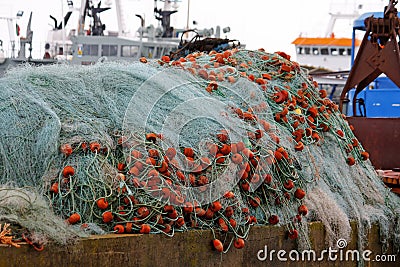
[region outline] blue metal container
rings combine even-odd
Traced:
[[[372,83],[370,88],[364,89],[357,97],[358,100],[356,104],[357,106],[357,116],[364,116],[372,118],[391,118],[400,117],[400,90],[389,78],[385,77],[379,77]],[[350,101],[347,105],[347,116],[353,116],[353,110],[352,112],[353,105],[352,101],[354,96],[355,89],[351,89],[348,94]]]

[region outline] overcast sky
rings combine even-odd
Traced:
[[[331,1],[319,0],[282,0],[278,1],[258,0],[237,1],[219,0],[190,0],[190,22],[197,21],[197,28],[201,29],[214,27],[219,24],[223,28],[228,26],[232,29],[227,38],[237,39],[246,44],[249,49],[265,48],[269,53],[280,50],[294,55],[294,47],[291,43],[298,35],[313,37],[323,37],[327,29],[330,17],[329,12],[340,12],[344,13],[358,9],[360,2],[364,5],[358,12],[363,13],[369,11],[383,11],[383,7],[390,1],[383,0],[346,1],[342,0]],[[0,0],[0,17],[6,17],[15,16],[18,10],[23,10],[25,13],[18,23],[21,27],[21,36],[25,35],[29,12],[33,11],[32,26],[34,33],[34,56],[41,57],[44,52],[44,46],[48,31],[53,23],[48,15],[52,15],[60,20],[62,16],[62,8],[65,14],[68,9],[67,0]],[[138,14],[144,15],[146,19],[146,25],[159,23],[153,17],[154,0],[120,0],[124,3],[125,11],[125,19],[127,27],[134,33],[140,25],[139,19],[133,15]],[[181,28],[186,27],[188,4],[189,0],[181,0],[179,4],[178,13],[172,15],[172,27]],[[351,20],[342,20],[336,24],[335,31],[336,36],[351,37]],[[108,30],[117,30],[115,8],[103,13],[102,22],[106,24]],[[0,20],[0,40],[4,41],[3,45],[5,49],[9,48],[7,25],[4,20]],[[112,3],[111,8],[115,7],[112,0],[103,0],[102,6]],[[73,0],[74,6],[79,7],[81,0]],[[71,26],[77,26],[77,21],[71,21]],[[159,2],[158,7],[162,7],[163,3]]]

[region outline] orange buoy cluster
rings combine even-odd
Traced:
[[[185,58],[181,58],[171,63],[171,65],[178,66],[210,82],[206,89],[210,94],[217,90],[219,84],[225,81],[234,82],[238,76],[243,77],[256,84],[265,94],[265,100],[270,106],[273,112],[274,120],[291,131],[295,141],[294,146],[296,151],[300,151],[308,144],[321,142],[324,132],[336,133],[337,140],[345,155],[349,164],[358,160],[364,161],[369,158],[368,153],[360,146],[352,144],[356,139],[345,119],[338,111],[338,105],[327,98],[327,90],[319,88],[318,83],[301,71],[299,64],[290,60],[290,56],[283,52],[267,53],[262,49],[255,51],[233,49],[219,53],[213,51],[208,54],[198,53],[190,54]],[[243,116],[243,112],[239,109],[238,116]],[[253,112],[259,108],[252,107]],[[251,115],[245,113],[251,120]]]

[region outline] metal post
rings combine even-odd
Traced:
[[[355,51],[355,33],[356,29],[353,27],[352,35],[352,39],[351,54],[351,63],[350,68],[352,67],[354,63]]]
[[[63,56],[67,55],[66,54],[65,49],[66,51],[65,46],[65,27],[64,14],[63,1],[61,0],[61,5],[62,21],[62,41],[63,41],[62,45],[63,51]]]
[[[186,30],[189,30],[189,22],[190,18],[189,20],[190,14],[190,0],[188,0],[187,15],[187,21]],[[188,33],[186,33],[186,38],[188,38]]]

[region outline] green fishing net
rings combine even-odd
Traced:
[[[90,66],[59,65],[17,68],[0,80],[0,175],[1,195],[0,221],[13,222],[30,231],[61,243],[87,233],[160,233],[172,236],[174,232],[195,229],[211,229],[215,237],[223,241],[225,251],[238,239],[246,239],[253,224],[286,226],[289,239],[298,239],[299,249],[309,249],[308,222],[321,220],[326,228],[327,244],[335,244],[338,239],[350,239],[352,221],[356,222],[360,249],[365,245],[364,240],[372,224],[379,224],[384,246],[392,239],[399,245],[398,207],[399,199],[387,189],[377,176],[363,148],[335,103],[326,98],[326,94],[299,65],[282,52],[268,53],[263,51],[233,50],[222,53],[196,53],[173,61],[166,57],[156,61],[127,63],[105,62]],[[39,210],[43,221],[34,216]],[[24,202],[24,209],[17,208]]]

